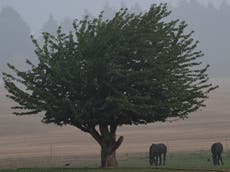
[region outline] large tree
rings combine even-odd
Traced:
[[[208,66],[203,66],[199,59],[204,54],[197,49],[197,42],[191,37],[193,32],[187,32],[187,24],[178,20],[168,21],[166,17],[170,14],[165,3],[159,5],[153,4],[147,12],[137,15],[128,13],[126,9],[122,9],[110,20],[103,21],[103,13],[92,20],[86,18],[80,21],[73,21],[73,31],[68,34],[63,34],[60,27],[57,31],[57,37],[44,32],[44,43],[41,47],[32,36],[34,42],[39,63],[35,65],[27,61],[31,68],[26,71],[19,71],[15,66],[7,64],[17,75],[4,73],[5,88],[11,93],[7,96],[17,102],[19,106],[14,107],[16,115],[29,115],[44,112],[43,122],[61,125],[72,125],[91,135],[101,146],[101,167],[113,166],[117,165],[115,153],[123,140],[123,136],[117,137],[116,132],[118,126],[127,125],[135,125],[151,123],[159,121],[165,122],[168,117],[185,118],[190,113],[205,105],[204,101],[208,98],[208,93],[216,87],[209,83],[207,73]]]

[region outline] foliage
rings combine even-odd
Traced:
[[[31,66],[31,70],[23,72],[16,69],[12,64],[8,66],[16,72],[18,78],[11,75],[5,74],[4,80],[6,88],[12,94],[8,96],[17,102],[21,105],[13,108],[17,109],[30,110],[26,112],[16,112],[17,115],[32,114],[45,111],[44,122],[48,123],[53,122],[59,124],[75,124],[86,128],[91,123],[96,125],[101,123],[136,124],[163,121],[169,117],[185,117],[190,112],[197,110],[203,103],[207,97],[207,93],[213,88],[210,84],[206,84],[208,78],[206,72],[208,66],[203,68],[198,67],[201,63],[196,60],[203,55],[201,51],[195,51],[198,42],[196,42],[191,38],[192,32],[185,34],[186,23],[177,20],[168,22],[162,20],[170,14],[167,10],[165,5],[152,5],[149,11],[141,15],[127,14],[126,10],[120,10],[112,20],[102,21],[102,15],[92,20],[88,20],[87,17],[83,20],[74,22],[74,32],[67,35],[61,32],[61,27],[57,32],[58,36],[54,37],[48,33],[43,34],[45,42],[43,46],[39,46],[35,38],[33,41],[36,47],[36,53],[39,59],[39,64],[35,66],[31,62],[26,61]],[[28,91],[25,91],[16,86],[13,81],[18,81],[23,84]]]
[[[48,33],[43,33],[44,43],[41,47],[32,36],[33,42],[36,48],[35,52],[39,60],[39,64],[35,65],[26,60],[32,69],[25,71],[19,71],[15,66],[8,64],[17,76],[4,73],[5,88],[10,92],[9,97],[20,105],[12,108],[20,110],[14,113],[18,115],[27,115],[45,112],[43,123],[55,123],[59,125],[73,125],[92,135],[102,147],[107,147],[102,155],[109,155],[119,147],[123,139],[121,136],[116,142],[116,132],[117,126],[125,124],[144,124],[159,121],[163,122],[170,117],[186,118],[189,113],[201,108],[208,97],[208,93],[215,88],[208,81],[208,76],[206,72],[209,66],[203,66],[199,59],[204,54],[200,51],[196,50],[198,42],[191,37],[193,32],[186,33],[187,24],[178,20],[167,21],[166,17],[170,14],[165,4],[157,5],[153,4],[147,12],[138,15],[128,13],[126,9],[122,9],[110,20],[104,21],[102,12],[97,18],[91,19],[87,17],[79,21],[75,20],[73,24],[74,31],[64,35],[59,26],[56,37]],[[16,82],[20,83],[24,87],[20,87]],[[98,125],[100,133],[95,129]]]

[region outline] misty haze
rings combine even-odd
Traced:
[[[46,110],[39,110],[32,114],[26,115],[22,114],[17,116],[13,112],[22,112],[27,108],[15,109],[10,108],[19,105],[7,96],[11,88],[4,85],[11,79],[8,75],[8,80],[3,81],[4,73],[16,75],[7,65],[7,62],[24,72],[30,69],[32,65],[26,63],[26,59],[35,65],[40,63],[38,56],[35,52],[36,48],[31,39],[36,39],[41,48],[45,43],[43,33],[47,32],[54,36],[58,36],[59,25],[64,34],[75,33],[73,22],[83,20],[87,15],[89,20],[97,18],[103,10],[102,21],[110,21],[120,9],[128,9],[127,13],[142,14],[147,12],[153,3],[159,4],[167,2],[167,7],[172,13],[166,18],[165,22],[178,19],[186,22],[185,34],[194,31],[191,38],[199,41],[195,50],[205,54],[198,61],[203,62],[199,67],[204,69],[209,64],[205,75],[200,77],[201,81],[211,83],[210,92],[204,102],[205,106],[199,104],[197,110],[191,109],[191,113],[179,116],[168,115],[169,118],[149,120],[144,119],[127,121],[117,124],[117,131],[115,135],[117,142],[122,140],[116,152],[118,167],[149,167],[149,148],[152,143],[166,143],[168,150],[166,165],[173,168],[181,167],[180,156],[190,162],[189,158],[201,157],[204,162],[194,166],[188,163],[185,168],[196,167],[201,168],[205,167],[212,168],[212,157],[210,149],[213,142],[222,142],[224,149],[223,156],[224,164],[223,169],[230,169],[230,81],[230,25],[229,21],[230,15],[230,0],[178,0],[167,1],[153,0],[99,0],[95,1],[85,0],[70,0],[66,1],[56,0],[0,0],[0,170],[7,168],[54,167],[77,167],[104,167],[101,161],[101,148],[98,140],[89,132],[83,132],[85,128],[74,127],[72,123],[56,121],[52,118],[47,117],[45,123],[43,118]],[[174,162],[172,158],[179,154],[178,162]],[[86,46],[82,51],[87,52],[87,41],[81,45]],[[169,110],[160,109],[159,112],[167,112],[172,110],[165,105]],[[97,73],[104,73],[100,65]],[[63,64],[68,66],[63,59],[57,65]],[[141,61],[133,59],[138,67]],[[127,96],[128,91],[122,91],[123,96]],[[100,130],[99,124],[95,122],[96,129]],[[135,45],[134,41],[130,38],[129,43]],[[116,61],[111,66],[120,65]],[[146,52],[140,47],[136,47],[141,49],[140,52]],[[127,49],[120,48],[122,53]],[[89,54],[95,54],[94,49]],[[113,125],[109,122],[111,131]],[[123,59],[124,53],[118,61]],[[26,89],[19,84],[19,88]],[[32,110],[34,105],[27,109]],[[121,54],[114,52],[115,56]],[[24,107],[26,103],[21,101]],[[135,108],[132,112],[138,112]],[[180,118],[174,121],[174,117]],[[196,99],[202,98],[203,94]],[[148,96],[143,98],[148,100]],[[126,46],[125,42],[122,46]],[[70,91],[62,91],[67,93]]]

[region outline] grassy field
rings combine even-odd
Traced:
[[[229,114],[230,108],[229,104],[230,100],[229,90],[230,86],[230,79],[217,78],[214,83],[220,85],[220,88],[214,91],[207,102],[207,107],[190,115],[189,119],[176,121],[171,123],[155,123],[150,125],[132,126],[122,126],[119,130],[118,135],[124,136],[126,142],[119,148],[118,157],[119,167],[115,169],[99,169],[100,160],[99,159],[99,147],[93,139],[84,133],[71,126],[61,127],[54,125],[45,125],[40,122],[42,116],[29,116],[21,117],[13,115],[9,107],[14,104],[5,97],[6,91],[0,88],[0,133],[1,137],[0,142],[0,172],[44,172],[42,171],[51,172],[93,172],[114,171],[118,172],[122,171],[127,172],[147,172],[149,171],[154,172],[183,171],[181,172],[220,170],[230,171],[230,137],[229,133],[230,129],[230,118]],[[144,152],[148,150],[150,144],[156,142],[162,142],[167,144],[169,151],[166,168],[156,169],[149,166],[147,153],[134,154],[134,152]],[[209,159],[211,153],[198,150],[209,150],[212,143],[217,141],[224,144],[224,153],[223,157],[225,164],[221,167],[214,167]],[[71,163],[68,169],[64,168],[66,163]],[[194,152],[194,153],[175,153],[172,152],[185,152],[183,151]],[[8,170],[3,170],[3,168],[11,168]],[[129,152],[126,154],[121,154],[124,152]]]
[[[0,170],[2,172],[178,172],[176,171],[183,172],[228,172],[228,170],[220,169],[188,169],[170,168],[124,168],[108,169],[90,168],[83,168],[67,169],[63,169],[50,168],[46,169],[16,169]]]
[[[105,169],[95,168],[98,166],[98,162],[87,162],[87,161],[80,166],[76,167],[71,166],[67,168],[51,168],[53,167],[45,168],[38,168],[40,167],[32,168],[28,168],[8,169],[4,169],[0,170],[0,172],[107,172],[105,171],[114,172],[169,172],[173,172],[177,171],[184,172],[194,172],[198,171],[205,172],[216,172],[214,171],[225,172],[230,171],[230,153],[226,153],[223,155],[224,165],[219,167],[215,167],[213,166],[210,158],[210,154],[206,152],[199,152],[195,153],[191,153],[187,154],[183,153],[177,154],[169,154],[167,158],[167,166],[158,168],[156,167],[150,167],[148,163],[148,158],[146,154],[142,154],[124,155],[119,157],[119,167],[112,169]]]
[[[112,172],[170,172],[174,171],[174,172],[178,171],[183,172],[198,172],[196,171],[205,172],[228,172],[225,170],[201,170],[183,169],[164,169],[146,168],[126,168],[108,169],[89,169],[85,168],[87,169],[26,169],[8,170],[1,170],[1,172],[109,172],[107,171]]]

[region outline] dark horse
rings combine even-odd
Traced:
[[[154,162],[155,166],[161,165],[166,165],[165,164],[167,149],[166,145],[162,143],[158,144],[153,144],[150,146],[149,153],[149,159],[150,165],[153,165]],[[162,154],[163,156],[163,164],[162,163]]]
[[[222,166],[223,164],[223,162],[221,154],[222,154],[223,150],[223,146],[222,144],[218,142],[219,143],[216,143],[212,144],[211,149],[212,156],[213,162],[214,165],[217,166],[215,165],[220,165],[220,161]]]

